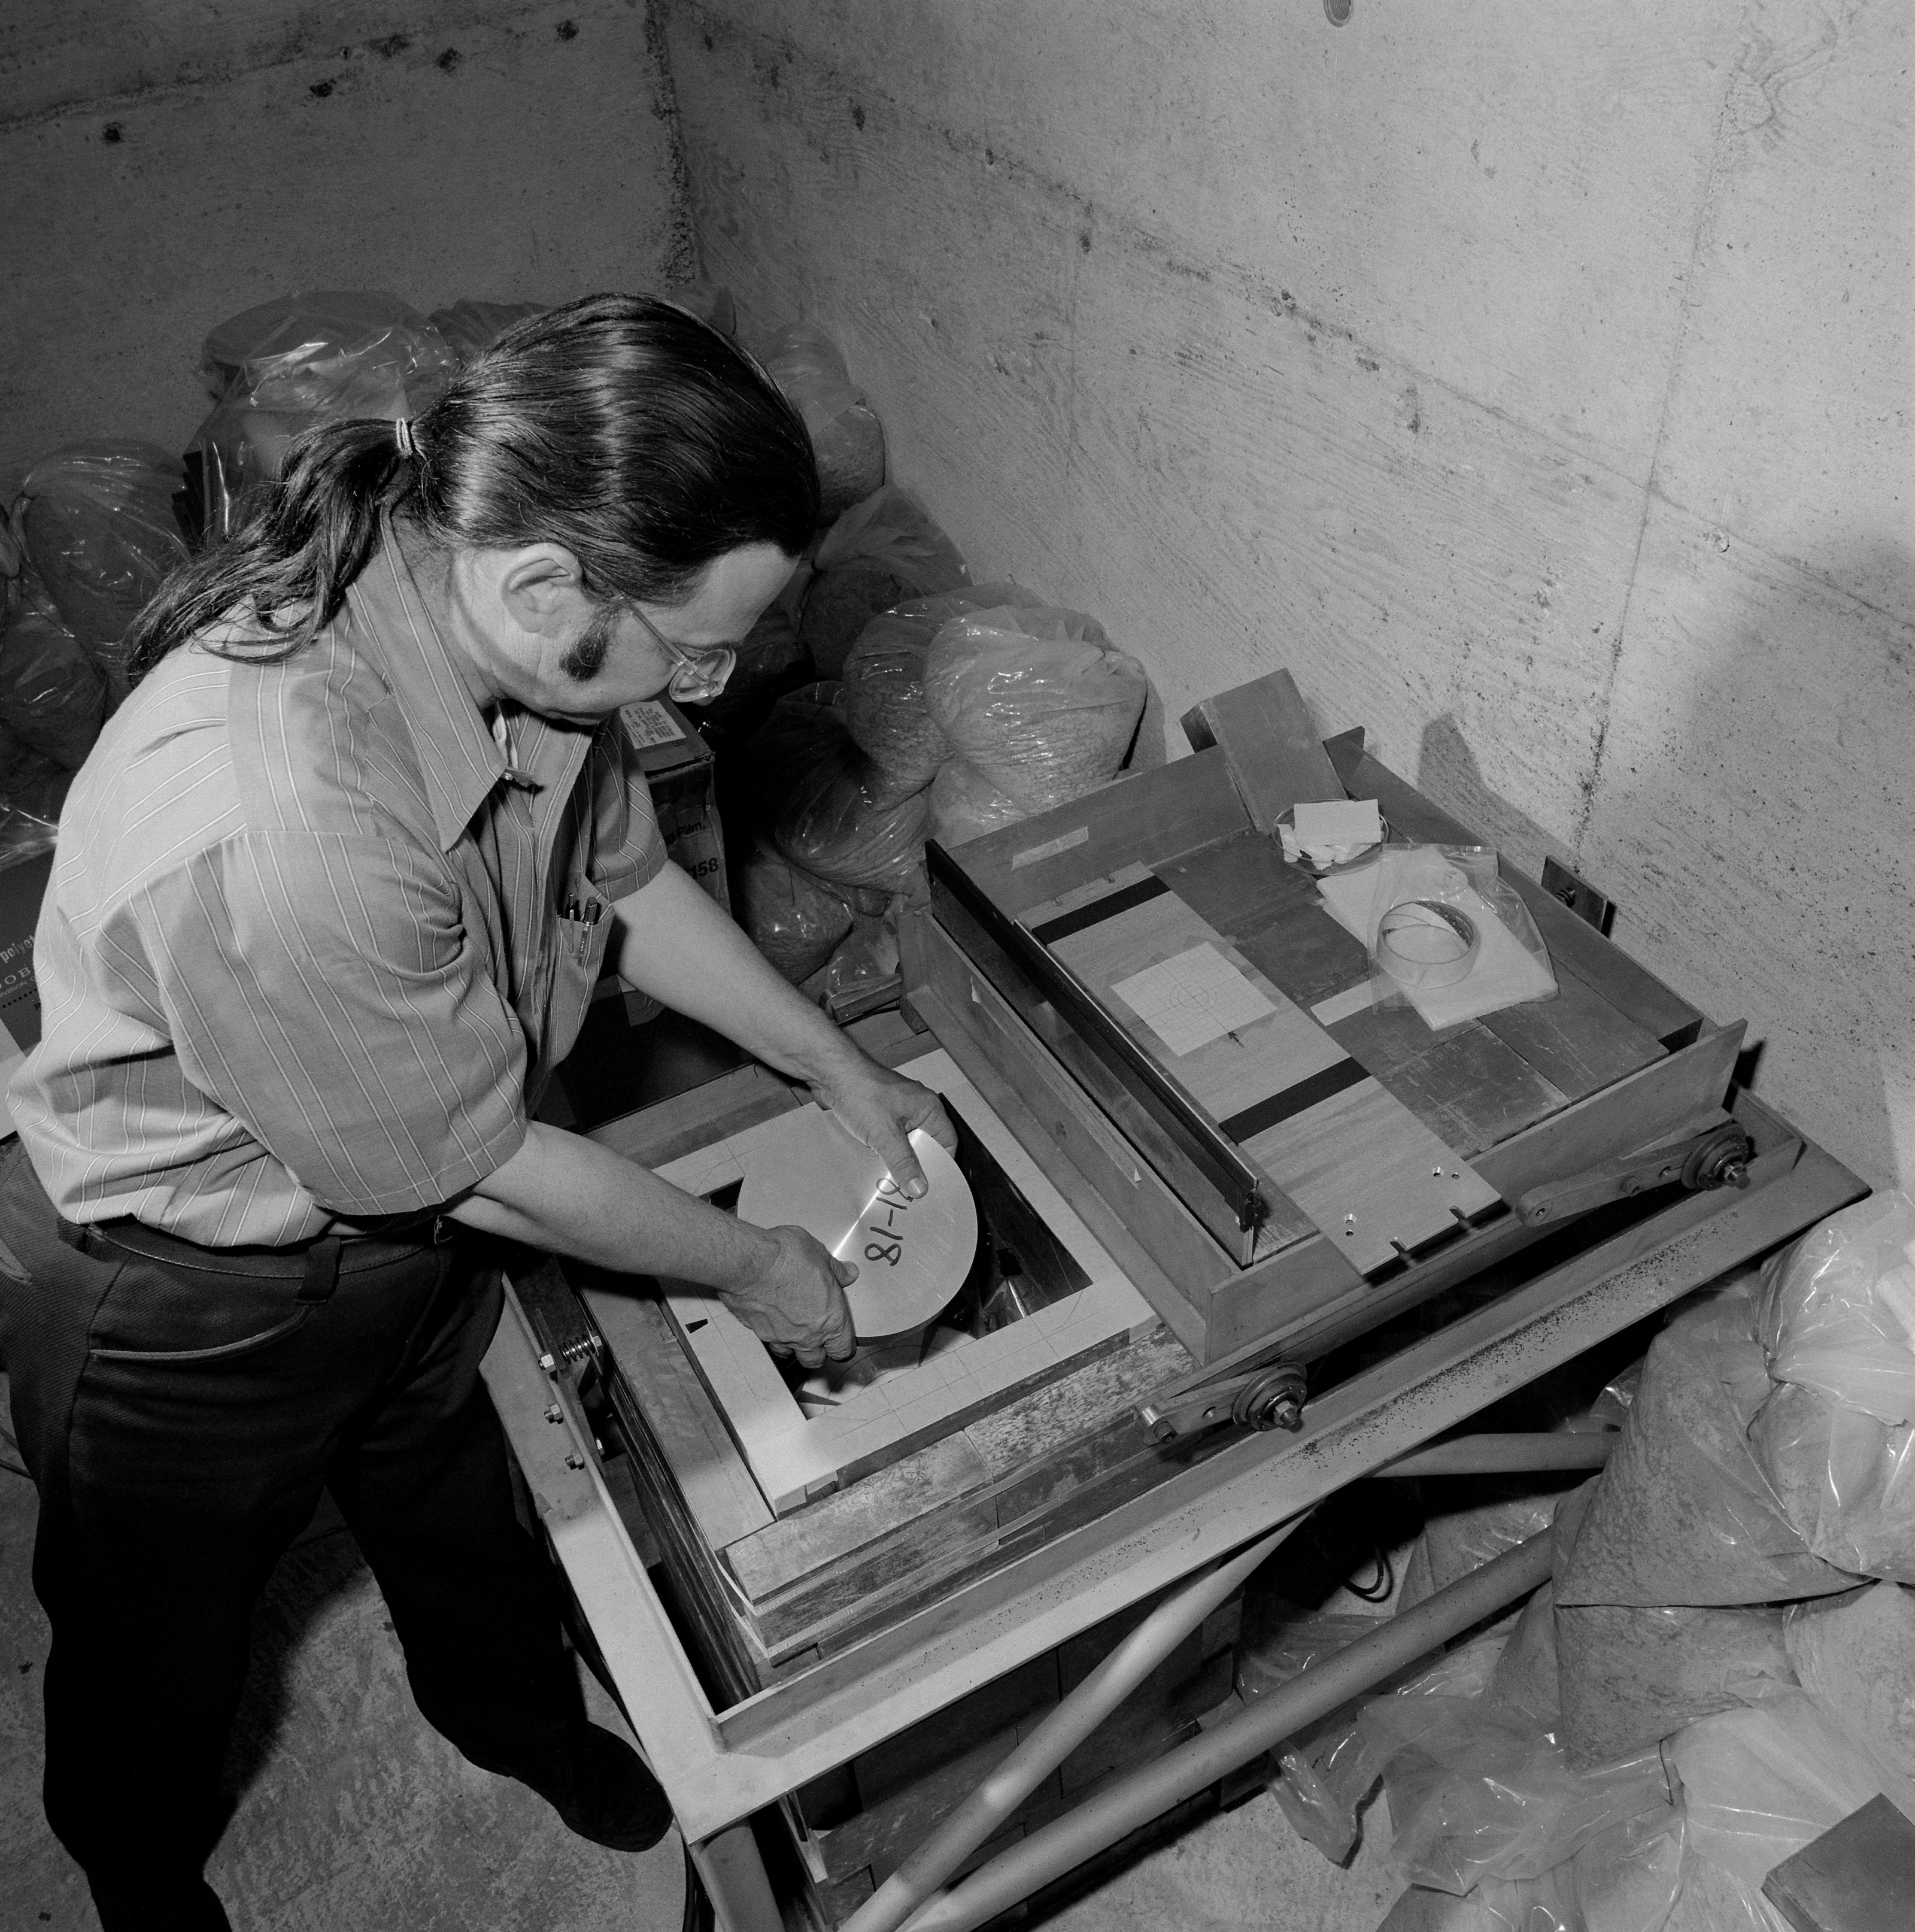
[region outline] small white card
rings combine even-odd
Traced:
[[[1275,1013],[1275,1006],[1234,966],[1207,942],[1113,984],[1110,990],[1143,1018],[1175,1056],[1182,1056],[1210,1042]]]
[[[1350,800],[1337,801],[1298,802],[1293,808],[1293,824],[1298,841],[1306,850],[1329,845],[1364,847],[1379,842],[1383,834],[1378,807],[1375,800]]]
[[[663,705],[654,700],[637,700],[623,707],[622,713],[631,742],[640,749],[684,741],[685,734]]]

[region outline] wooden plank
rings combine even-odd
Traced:
[[[1568,1176],[1649,1144],[1667,1131],[1722,1108],[1727,1094],[1746,1024],[1705,1031],[1697,1040],[1477,1156],[1477,1168],[1510,1202],[1542,1182]]]
[[[1157,863],[1245,830],[1248,822],[1220,749],[1123,779],[1071,802],[962,844],[952,854],[997,906],[1014,916],[1080,881],[1131,861]]]
[[[1329,1025],[1330,1034],[1446,1143],[1473,1161],[1482,1150],[1563,1108],[1569,1097],[1479,1022],[1434,1034],[1407,1004],[1365,1007]]]
[[[605,1338],[615,1368],[637,1395],[651,1431],[702,1534],[713,1550],[721,1550],[765,1528],[774,1520],[703,1384],[680,1349],[655,1292],[586,1285],[580,1294]]]
[[[1512,865],[1504,866],[1503,875],[1524,900],[1561,976],[1566,968],[1613,1007],[1629,1023],[1666,1046],[1687,1044],[1703,1023],[1704,1016]],[[1353,796],[1374,797],[1393,827],[1412,838],[1432,842],[1481,843],[1480,838],[1366,753],[1341,764],[1341,775]]]
[[[793,1516],[772,1522],[722,1547],[724,1560],[749,1598],[758,1600],[886,1538],[934,1508],[986,1485],[992,1471],[962,1432],[907,1456]]]
[[[754,1063],[656,1105],[604,1123],[587,1136],[648,1168],[664,1167],[696,1150],[805,1104],[806,1096],[762,1066]]]
[[[1180,721],[1194,751],[1202,752],[1214,744],[1224,752],[1233,782],[1256,830],[1264,835],[1274,834],[1279,817],[1298,802],[1341,800],[1347,794],[1323,749],[1320,732],[1287,668],[1280,670],[1199,701]]]

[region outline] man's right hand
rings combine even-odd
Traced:
[[[851,1314],[842,1289],[859,1276],[855,1264],[836,1260],[813,1235],[796,1226],[784,1226],[765,1230],[776,1245],[766,1265],[743,1283],[715,1290],[728,1309],[763,1340],[774,1355],[794,1354],[807,1369],[820,1369],[826,1360],[848,1361],[858,1350]]]

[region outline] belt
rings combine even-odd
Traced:
[[[76,1224],[61,1216],[58,1228],[61,1241],[79,1252],[101,1259],[103,1249],[130,1252],[165,1265],[189,1268],[196,1271],[297,1280],[301,1283],[295,1298],[301,1303],[323,1303],[336,1288],[343,1248],[388,1250],[373,1262],[397,1258],[454,1239],[457,1228],[443,1216],[425,1215],[379,1231],[327,1234],[285,1246],[214,1247],[191,1241],[127,1217],[92,1224]]]

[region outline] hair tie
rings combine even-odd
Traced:
[[[409,459],[416,454],[411,422],[409,419],[402,417],[394,419],[392,425],[394,437],[399,454],[402,459]]]

